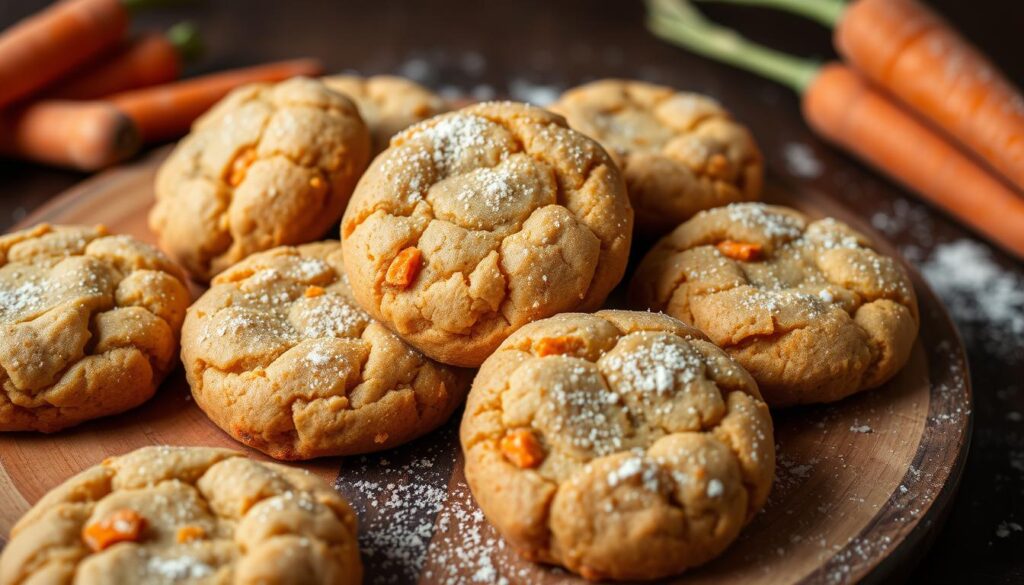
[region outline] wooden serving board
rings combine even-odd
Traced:
[[[906,368],[885,387],[829,406],[796,408],[775,413],[778,471],[769,503],[725,555],[677,580],[688,583],[836,583],[882,579],[910,569],[941,521],[955,491],[968,449],[971,424],[971,394],[964,349],[943,307],[915,271],[911,271],[921,307],[921,334]],[[456,431],[458,415],[446,427],[410,445],[372,456],[320,460],[302,465],[333,481],[359,511],[367,583],[489,583],[566,583],[579,581],[563,571],[521,561],[503,543],[476,508],[465,482]],[[156,398],[136,410],[51,435],[17,433],[0,435],[0,533],[6,536],[14,521],[50,488],[106,457],[149,444],[212,445],[244,449],[215,427],[193,403],[180,370],[166,381]],[[152,180],[166,148],[137,163],[102,174],[59,197],[24,220],[19,228],[39,222],[105,224],[112,230],[154,242],[144,219],[152,202]],[[766,199],[795,206],[814,216],[833,215],[871,234],[864,222],[826,196],[793,186],[785,188],[772,178]],[[897,254],[875,234],[884,252]]]

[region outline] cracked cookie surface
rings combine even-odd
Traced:
[[[0,431],[37,430],[50,433],[87,420],[132,409],[150,398],[175,362],[181,323],[190,300],[183,272],[155,248],[126,236],[109,235],[103,227],[51,226],[46,224],[0,237]]]
[[[357,519],[349,504],[322,480],[306,471],[277,464],[256,462],[228,449],[165,447],[145,447],[87,469],[49,492],[16,523],[0,559],[0,585],[35,583],[94,585],[196,583],[345,585],[361,583],[362,568],[356,536]]]
[[[357,187],[341,225],[346,264],[354,293],[363,307],[425,353],[443,363],[476,367],[510,334],[527,323],[564,311],[597,309],[624,274],[631,238],[632,214],[619,171],[599,144],[568,128],[561,117],[524,103],[483,103],[433,118],[401,132],[372,164]]]
[[[694,328],[665,315],[630,311],[601,311],[594,314],[563,314],[527,325],[509,337],[481,367],[470,392],[460,434],[468,483],[481,509],[511,545],[530,560],[559,564],[590,579],[652,579],[676,574],[714,558],[726,548],[766,500],[773,477],[775,460],[771,418],[751,376]]]
[[[740,201],[750,201],[759,197],[763,181],[763,159],[748,130],[737,122],[713,99],[699,94],[680,92],[668,87],[636,81],[600,80],[566,91],[550,109],[565,116],[571,127],[598,140],[608,151],[622,170],[635,213],[638,233],[648,237],[658,237],[702,210]]]
[[[250,254],[284,244],[295,245],[318,239],[339,219],[353,189],[370,156],[370,135],[353,102],[316,80],[297,78],[275,84],[254,84],[235,90],[200,118],[159,169],[155,184],[156,204],[149,217],[150,228],[159,235],[160,246],[180,262],[199,280],[205,281]]]
[[[443,112],[447,109],[443,100],[428,89],[412,81],[401,77],[386,75],[363,77],[355,75],[338,75],[321,78],[323,82],[330,88],[347,96],[355,102],[371,134],[373,145],[372,152],[374,156],[387,148],[392,137],[409,126]]]
[[[358,307],[351,295],[344,273],[340,243],[333,241],[294,247],[281,247],[251,256],[213,279],[211,288],[189,309],[182,332],[182,358],[195,401],[215,423],[239,441],[279,459],[298,459],[369,452],[393,447],[428,432],[445,422],[466,395],[470,373],[432,362]]]
[[[767,402],[773,406],[834,401],[887,382],[908,361],[920,320],[913,288],[905,271],[896,261],[875,251],[869,238],[831,218],[813,221],[793,209],[753,203],[732,205],[700,213],[660,241],[643,260],[631,284],[631,297],[637,305],[665,312],[701,329],[754,376]]]

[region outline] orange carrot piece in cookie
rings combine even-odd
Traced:
[[[536,436],[530,430],[520,429],[509,433],[500,441],[500,449],[505,458],[520,468],[534,468],[540,465],[545,457],[544,450]]]
[[[403,289],[408,288],[415,279],[421,267],[422,261],[422,253],[417,247],[408,247],[401,251],[392,262],[387,271],[385,278],[385,282],[390,285]]]
[[[729,258],[742,261],[755,261],[761,258],[763,253],[763,247],[759,244],[728,240],[717,243],[716,247],[720,253]]]
[[[234,160],[230,168],[230,173],[228,178],[228,182],[231,186],[236,187],[243,181],[249,168],[256,159],[256,150],[250,147],[242,151]]]
[[[535,349],[538,356],[543,357],[551,355],[561,355],[574,353],[584,347],[584,342],[579,338],[567,336],[541,338],[536,343]]]
[[[139,540],[146,525],[146,520],[136,511],[129,509],[122,509],[114,512],[105,519],[86,525],[82,531],[82,538],[92,551],[98,552],[120,542],[133,542]]]
[[[206,535],[205,529],[197,525],[184,525],[177,530],[176,535],[176,541],[181,544],[203,539]]]

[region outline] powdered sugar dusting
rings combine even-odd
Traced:
[[[785,161],[787,170],[793,175],[802,178],[812,179],[821,176],[824,170],[824,166],[820,160],[816,157],[811,147],[806,144],[797,142],[788,142],[783,147],[783,154]]]
[[[178,581],[200,579],[212,575],[214,571],[211,566],[194,557],[188,556],[168,557],[170,558],[155,557],[149,558],[145,565],[146,577],[156,577],[171,581]]]
[[[606,481],[610,487],[614,487],[634,477],[639,477],[642,485],[647,491],[654,492],[659,491],[658,466],[653,462],[648,461],[644,458],[642,450],[636,450],[631,456],[623,460],[619,467],[612,470],[608,475]]]
[[[558,86],[534,83],[528,80],[519,78],[515,78],[510,81],[508,87],[510,97],[515,100],[529,103],[540,106],[547,106],[557,101],[562,89]]]
[[[696,379],[702,370],[702,360],[690,349],[679,343],[670,343],[663,337],[659,337],[650,344],[630,353],[613,355],[607,359],[606,364],[610,370],[608,375],[609,381],[633,392],[640,392],[666,394],[674,391],[676,387],[685,385]]]
[[[449,496],[447,486],[455,444],[454,434],[450,426],[438,432],[443,436],[439,440],[419,441],[405,447],[399,452],[355,458],[344,466],[335,487],[352,504],[360,519],[359,542],[367,567],[365,583],[376,584],[414,582],[423,568],[438,513],[442,510]]]
[[[473,188],[465,188],[457,194],[456,198],[468,209],[472,200],[482,201],[485,207],[494,212],[499,212],[510,203],[515,195],[514,185],[518,180],[516,174],[507,168],[482,168],[474,172],[473,176],[475,180],[472,184]]]
[[[1009,357],[1021,357],[1020,340],[1024,333],[1024,278],[1003,269],[996,263],[989,248],[975,240],[961,239],[954,242],[937,246],[930,257],[920,266],[924,276],[942,298],[960,326],[977,329],[977,338],[988,351]]]
[[[479,154],[495,144],[487,137],[494,124],[482,117],[464,112],[458,112],[437,119],[419,123],[411,132],[430,141],[433,147],[433,161],[437,168],[443,171],[449,166]]]
[[[560,382],[553,384],[549,391],[550,400],[545,401],[541,409],[544,416],[552,419],[551,431],[566,435],[571,443],[578,448],[592,451],[600,457],[622,450],[624,437],[622,428],[613,422],[606,412],[608,406],[618,403],[618,395],[607,389],[596,370],[577,365],[572,368],[568,385]]]
[[[14,288],[0,288],[0,318],[27,313],[42,307],[44,296],[47,288],[39,282],[34,280],[29,280],[23,282]]]
[[[800,220],[792,216],[770,212],[765,204],[755,203],[735,203],[727,206],[729,219],[751,229],[760,231],[770,238],[796,238],[801,235],[803,227]]]
[[[323,295],[329,300],[312,304],[302,310],[300,332],[303,336],[313,338],[354,336],[370,319],[369,315],[353,304],[333,293]]]
[[[423,573],[423,581],[460,585],[487,584],[506,585],[512,582],[527,582],[527,568],[515,568],[510,561],[515,555],[487,521],[476,505],[464,478],[460,477],[452,483],[450,494],[444,508],[438,515],[436,533],[430,548],[430,560]]]

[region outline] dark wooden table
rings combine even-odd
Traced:
[[[553,1],[487,2],[353,2],[252,0],[237,2],[207,0],[149,11],[136,19],[139,27],[165,27],[184,18],[199,24],[206,38],[207,54],[197,71],[302,55],[318,56],[333,70],[353,69],[366,73],[394,72],[411,76],[446,92],[543,95],[548,90],[608,76],[639,78],[715,95],[753,130],[766,155],[770,171],[788,180],[802,180],[833,194],[874,222],[915,262],[928,261],[936,247],[976,235],[813,136],[801,122],[797,98],[786,89],[750,75],[712,63],[659,42],[645,32],[640,2]],[[970,354],[976,418],[972,448],[957,499],[932,548],[917,567],[907,567],[906,573],[914,583],[1024,583],[1024,454],[1024,336],[1008,334],[1007,323],[989,322],[969,310],[959,312],[958,324]],[[934,4],[998,63],[1017,84],[1024,85],[1024,61],[1019,57],[1024,3],[1001,0],[934,0]],[[826,30],[795,18],[749,8],[711,6],[709,15],[763,42],[794,53],[826,59],[834,57]],[[56,194],[83,179],[85,175],[0,160],[0,230],[5,230]],[[814,179],[793,171],[784,153],[795,144],[806,145],[825,171]],[[0,28],[46,4],[40,0],[5,0],[0,3]],[[994,260],[1019,284],[1024,282],[1024,265],[993,249]],[[946,294],[948,302],[962,306],[971,299]]]

